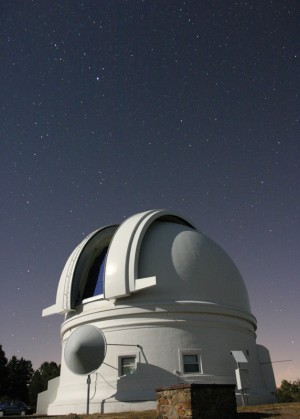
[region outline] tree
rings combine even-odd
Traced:
[[[32,367],[32,362],[23,358],[18,359],[15,355],[8,361],[0,344],[0,400],[5,398],[10,399],[15,399],[24,401],[26,403],[29,401],[33,406],[36,405],[37,398],[37,394],[47,389],[48,381],[60,375],[60,367],[54,362],[44,362],[38,370],[34,371]]]
[[[7,380],[8,376],[7,359],[5,356],[5,353],[2,348],[2,345],[0,345],[0,398],[1,398],[7,394]]]
[[[7,365],[8,371],[7,394],[10,398],[17,399],[24,401],[25,403],[28,402],[28,386],[34,371],[32,367],[32,362],[23,358],[19,359],[14,356],[9,360]]]
[[[293,382],[285,380],[281,381],[281,386],[276,390],[276,394],[277,400],[280,403],[293,402],[300,402],[300,381],[299,379]]]
[[[41,392],[46,390],[48,385],[48,381],[60,375],[60,367],[54,362],[44,362],[40,367],[33,375],[29,387],[29,401],[32,406],[36,406],[37,400],[37,395]]]

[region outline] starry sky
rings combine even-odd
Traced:
[[[258,322],[258,342],[268,347],[273,361],[292,360],[273,364],[277,381],[300,379],[300,258],[299,213],[300,207],[299,78],[299,26],[300,4],[298,0],[231,1],[123,0],[19,0],[8,0],[0,3],[1,65],[0,181],[1,185],[1,252],[0,341],[8,359],[13,355],[31,360],[35,369],[45,361],[60,362],[61,349],[59,331],[63,316],[41,317],[42,309],[54,304],[60,274],[71,251],[87,234],[105,225],[119,223],[134,213],[161,207],[181,213],[226,250],[238,266],[248,289],[252,311]]]

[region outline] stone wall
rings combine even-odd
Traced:
[[[217,385],[195,384],[182,384],[169,387],[156,388],[157,400],[157,405],[158,419],[228,419],[235,418],[237,413],[235,394],[235,385]]]

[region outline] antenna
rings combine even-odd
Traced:
[[[64,359],[69,370],[76,374],[83,375],[88,375],[87,380],[87,414],[89,414],[89,405],[90,383],[91,383],[90,374],[98,369],[102,364],[106,354],[106,348],[107,346],[105,337],[101,330],[94,326],[90,325],[84,325],[79,327],[74,331],[71,334],[66,343],[64,353]]]
[[[68,367],[73,373],[81,375],[89,374],[98,369],[104,360],[106,352],[106,340],[102,332],[97,327],[90,325],[85,325],[77,328],[70,336],[67,341],[64,352],[65,361]]]

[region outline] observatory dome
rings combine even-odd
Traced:
[[[56,313],[67,313],[91,298],[104,300],[123,299],[124,303],[130,299],[130,304],[142,302],[167,302],[174,303],[182,301],[210,306],[209,311],[218,306],[239,311],[251,315],[248,293],[243,280],[235,264],[223,249],[212,240],[195,228],[190,222],[178,215],[162,210],[153,210],[131,216],[119,226],[110,226],[102,228],[91,234],[77,246],[69,258],[62,273],[57,292],[56,304],[44,310],[44,315]]]

